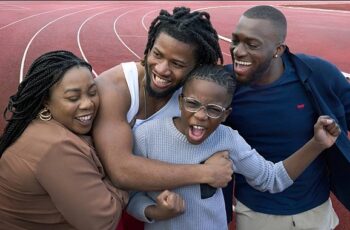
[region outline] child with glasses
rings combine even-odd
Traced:
[[[268,191],[272,193],[280,192],[289,187],[308,165],[325,149],[333,145],[341,131],[335,121],[326,116],[320,116],[315,124],[313,138],[291,156],[283,161],[275,163],[266,160],[247,144],[237,131],[220,124],[224,121],[231,111],[230,105],[235,88],[235,81],[231,74],[225,71],[222,66],[212,65],[203,65],[194,70],[186,81],[179,97],[180,117],[171,117],[161,120],[150,121],[135,130],[134,136],[135,140],[134,153],[149,158],[172,163],[185,164],[198,164],[210,157],[212,153],[222,150],[228,150],[233,164],[234,171],[243,175],[249,184],[262,191]],[[221,189],[210,188],[206,185],[190,185],[168,191],[142,192],[134,192],[128,205],[127,210],[130,214],[145,222],[145,229],[227,229],[227,225],[224,200]]]

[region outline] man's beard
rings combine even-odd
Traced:
[[[149,95],[150,96],[156,98],[164,98],[170,96],[182,86],[183,84],[180,83],[178,84],[174,87],[172,87],[166,90],[161,92],[157,92],[151,88],[151,77],[149,73],[149,70],[147,61],[145,61],[145,68],[146,86],[146,90]]]
[[[266,60],[262,65],[258,66],[258,68],[254,71],[253,72],[249,77],[249,78],[244,79],[243,81],[238,78],[236,78],[238,84],[248,86],[250,85],[254,85],[258,82],[260,81],[264,74],[269,68],[271,64],[271,60]],[[234,66],[233,69],[234,71]]]

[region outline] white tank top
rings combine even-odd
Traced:
[[[126,63],[122,63],[123,72],[128,86],[131,98],[131,102],[129,110],[127,114],[127,119],[130,124],[138,112],[139,108],[139,89],[138,74],[137,67],[135,62],[128,62]],[[151,116],[144,120],[140,119],[136,119],[135,123],[132,128],[135,129],[143,123],[150,120],[157,119],[165,117],[171,117],[180,116],[180,113],[178,101],[178,97],[181,92],[181,88],[175,92],[167,103],[159,110]]]

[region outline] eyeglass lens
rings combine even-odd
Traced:
[[[216,118],[220,117],[225,109],[222,107],[218,105],[213,104],[209,104],[205,106],[200,102],[192,98],[184,97],[183,96],[184,102],[184,106],[187,111],[192,112],[197,112],[203,107],[205,108],[206,112],[207,115],[212,118]]]

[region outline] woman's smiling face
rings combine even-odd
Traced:
[[[97,90],[91,71],[85,67],[75,66],[68,70],[64,75],[62,79],[51,88],[49,98],[45,105],[51,113],[53,118],[60,123],[73,132],[79,134],[85,134],[89,132],[92,126],[94,118],[95,118],[99,104],[99,98]]]

